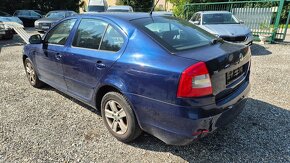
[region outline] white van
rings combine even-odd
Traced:
[[[88,7],[88,12],[105,12],[107,10],[108,6],[108,4],[106,0],[89,0]]]

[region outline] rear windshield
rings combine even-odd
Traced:
[[[171,51],[180,51],[187,50],[207,45],[211,44],[211,41],[216,37],[209,33],[191,24],[186,21],[176,18],[163,16],[164,17],[155,17],[138,19],[131,21],[140,28],[146,33],[166,48]]]

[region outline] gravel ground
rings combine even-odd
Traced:
[[[15,37],[13,41],[0,41],[0,86],[0,162],[290,162],[290,52],[290,45],[255,45],[251,48],[253,52],[252,65],[252,90],[245,109],[239,117],[232,123],[209,136],[190,145],[180,147],[167,145],[152,136],[144,134],[133,143],[129,144],[123,144],[112,137],[107,131],[103,123],[99,112],[61,93],[50,87],[41,90],[32,88],[27,81],[21,59],[23,45],[19,41],[19,37]]]

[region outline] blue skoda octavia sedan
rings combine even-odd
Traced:
[[[131,142],[144,131],[153,135],[168,144],[177,145],[184,145],[204,136],[231,121],[243,110],[250,88],[249,82],[251,53],[248,46],[228,43],[194,25],[174,17],[142,13],[99,13],[97,14],[85,14],[63,19],[43,36],[35,35],[30,38],[30,43],[24,47],[23,61],[28,80],[33,87],[39,88],[47,84],[101,111],[105,126],[114,137],[123,142]]]

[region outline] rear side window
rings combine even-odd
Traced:
[[[152,17],[154,18],[149,18],[133,20],[133,23],[142,29],[146,33],[159,43],[166,48],[171,51],[180,51],[187,50],[198,47],[208,45],[210,44],[212,39],[216,37],[209,33],[187,22],[177,18],[169,17]]]
[[[19,11],[17,14],[17,15],[22,16],[30,16],[30,12],[26,10],[21,10],[23,11]]]
[[[93,49],[99,49],[100,44],[105,31],[107,27],[108,23],[105,22],[100,20],[94,19],[82,19],[82,20],[79,26],[72,45],[76,47],[88,48]]]
[[[54,44],[63,45],[65,44],[67,39],[69,36],[70,32],[74,25],[77,19],[70,19],[62,22],[52,29],[47,35],[45,41],[50,44]]]
[[[101,45],[100,49],[103,50],[111,51],[116,52],[120,50],[124,42],[124,39],[122,35],[116,30],[111,26],[108,26],[108,27],[105,34],[103,39]]]

